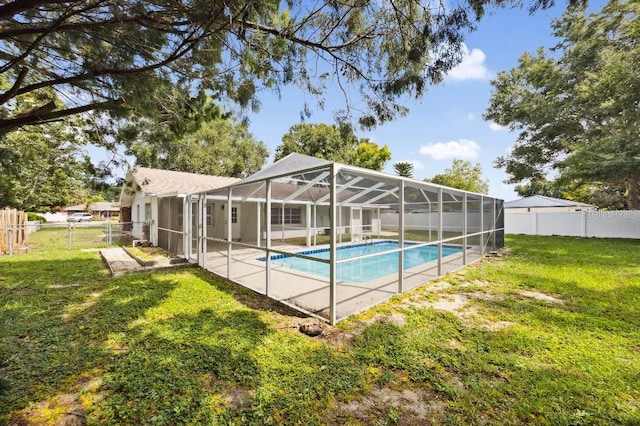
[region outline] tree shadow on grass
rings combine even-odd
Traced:
[[[268,335],[272,340],[276,330],[267,324],[256,309],[297,317],[301,314],[270,299],[202,270],[140,274],[117,278],[108,277],[96,255],[87,253],[63,259],[45,260],[22,260],[8,265],[1,273],[8,279],[0,282],[0,324],[4,325],[0,339],[0,359],[9,361],[0,374],[9,380],[11,390],[0,397],[0,423],[19,424],[50,424],[70,416],[105,424],[183,423],[188,419],[196,423],[206,423],[218,415],[231,420],[248,416],[257,419],[267,416],[283,419],[291,405],[308,406],[327,400],[343,385],[331,383],[336,374],[360,382],[359,373],[352,371],[348,357],[333,354],[326,347],[308,346],[305,338],[287,333],[276,333],[288,343],[291,338],[299,348],[282,356],[287,360],[274,368],[265,365],[263,342]],[[309,391],[311,378],[316,380],[317,391],[301,405],[297,395]],[[282,384],[276,393],[263,390],[278,382]],[[276,354],[283,346],[270,342],[271,352]],[[196,287],[200,293],[193,300],[189,293]]]
[[[239,302],[252,309],[264,312],[271,311],[284,316],[298,319],[307,317],[309,316],[284,304],[272,298],[268,297],[242,285],[232,282],[209,271],[199,268],[193,271],[196,274],[215,288],[231,295]]]
[[[46,424],[50,419],[42,418],[28,419],[14,414],[39,404],[48,409],[46,402],[57,395],[73,392],[111,361],[112,353],[104,346],[110,334],[125,331],[129,323],[163,300],[176,283],[169,280],[158,280],[148,276],[143,279],[113,280],[106,277],[99,260],[91,257],[64,259],[4,263],[2,274],[7,279],[0,283],[0,321],[3,331],[0,337],[0,357],[6,364],[0,373],[9,383],[9,390],[0,396],[0,421],[19,424],[29,421]]]

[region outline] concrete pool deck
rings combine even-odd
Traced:
[[[264,250],[234,246],[232,250],[231,280],[284,303],[325,319],[329,319],[330,297],[330,284],[328,278],[303,272],[283,266],[272,265],[269,289],[267,293],[265,262],[257,259],[266,255]],[[341,319],[377,304],[399,293],[397,272],[363,283],[354,283],[343,281],[337,283],[336,296],[337,318]],[[403,291],[411,290],[437,278],[437,260],[404,270],[404,279]],[[215,243],[209,242],[204,267],[208,270],[227,278],[227,245],[223,243]],[[463,267],[462,252],[442,258],[442,274],[447,273]],[[308,250],[309,247],[289,245],[273,245],[279,250],[293,253]],[[481,257],[478,248],[467,250],[467,265]],[[316,250],[327,246],[315,246]],[[344,243],[340,245],[349,245],[354,243]]]

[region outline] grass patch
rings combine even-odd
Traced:
[[[308,338],[292,328],[298,314],[204,271],[194,269],[110,278],[96,253],[67,249],[65,243],[42,231],[29,236],[36,248],[24,255],[0,257],[0,411],[0,424],[54,424],[71,415],[93,424],[361,424],[638,424],[640,418],[640,242],[552,237],[509,237],[507,257],[482,260],[456,275],[443,277],[451,284],[431,293],[428,285],[339,324],[323,338]],[[462,310],[448,311],[433,309],[434,300],[461,293],[470,300]],[[499,321],[509,325],[501,328],[489,326]]]
[[[145,261],[163,260],[173,258],[177,256],[159,247],[144,247],[138,246],[136,247],[126,247],[126,250],[138,258]]]

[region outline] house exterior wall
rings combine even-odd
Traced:
[[[212,201],[207,201],[207,205],[211,206],[212,218],[211,224],[207,225],[205,217],[205,227],[207,236],[222,239],[226,239],[227,229],[226,225],[227,223],[227,217],[226,202],[221,200]]]
[[[132,223],[131,232],[132,236],[137,239],[144,239],[143,233],[143,229],[145,210],[145,204],[151,203],[151,197],[146,196],[142,193],[137,190],[133,197],[131,204],[131,219]]]
[[[544,213],[567,212],[573,212],[590,211],[595,209],[595,208],[575,206],[559,206],[557,207],[528,207],[530,208],[522,207],[504,207],[505,213],[522,213],[535,212]]]

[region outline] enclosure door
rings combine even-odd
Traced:
[[[240,240],[241,236],[241,232],[240,211],[240,206],[234,206],[231,211],[232,231],[232,240]]]
[[[370,210],[363,210],[362,213],[362,228],[364,233],[371,233],[372,231],[372,211]]]
[[[351,229],[351,233],[358,236],[362,236],[361,217],[362,211],[361,207],[352,207],[351,212],[351,218],[350,223]]]
[[[190,238],[189,249],[189,259],[193,261],[197,261],[198,251],[199,222],[198,201],[190,201],[191,217],[191,221],[189,237]]]

